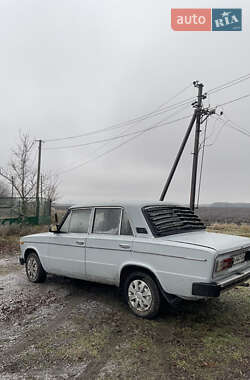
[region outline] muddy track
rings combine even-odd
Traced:
[[[47,319],[45,325],[38,328],[30,326],[31,327],[27,336],[22,337],[21,340],[12,347],[4,351],[2,355],[0,355],[0,360],[7,360],[11,356],[26,349],[28,345],[33,344],[37,342],[46,335],[57,328],[64,323],[67,318],[72,314],[72,308],[79,303],[79,297],[75,296],[69,296],[66,304],[65,303],[62,311],[57,312],[56,318],[51,320]]]
[[[96,379],[102,368],[104,368],[112,356],[113,352],[115,349],[117,345],[123,338],[124,337],[120,334],[114,334],[111,329],[111,331],[110,335],[105,345],[100,352],[100,358],[93,361],[92,361],[87,365],[86,370],[80,374],[79,375],[79,379]]]

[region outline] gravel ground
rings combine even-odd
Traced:
[[[248,286],[240,286],[222,295],[219,299],[196,303],[183,303],[183,310],[173,315],[165,305],[159,317],[151,321],[137,318],[128,311],[116,288],[107,286],[53,276],[49,276],[45,284],[32,284],[27,281],[24,269],[18,263],[18,254],[14,249],[0,254],[0,379],[145,379],[250,379],[250,299]]]

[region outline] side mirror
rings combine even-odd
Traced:
[[[58,231],[58,225],[57,224],[53,224],[49,226],[49,232],[57,233]]]

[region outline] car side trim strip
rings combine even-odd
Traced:
[[[30,245],[33,244],[44,244],[48,245],[63,246],[72,247],[85,248],[85,246],[76,244],[75,245],[73,244],[67,244],[57,243],[43,242],[39,242],[34,241],[30,242],[25,242],[23,243],[28,244],[28,247],[26,248],[25,246],[25,249],[29,248]]]
[[[103,250],[123,252],[132,252],[132,250],[130,249],[125,249],[127,250],[120,248],[108,248],[100,247],[86,246],[86,248],[91,249]]]
[[[189,260],[202,262],[206,262],[209,260],[205,259],[200,259],[192,257],[185,257],[173,255],[161,254],[148,252],[142,251],[134,251],[135,253],[144,254],[150,254],[159,256],[175,258],[186,260]]]

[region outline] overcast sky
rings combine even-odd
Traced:
[[[5,168],[10,158],[11,151],[18,139],[19,130],[35,138],[44,140],[76,135],[104,128],[153,111],[186,86],[190,85],[183,93],[171,101],[175,103],[196,95],[197,91],[191,85],[194,80],[203,81],[205,91],[250,72],[249,25],[249,1],[237,1],[95,0],[0,0],[0,116],[1,136],[0,165]],[[60,201],[80,202],[90,198],[158,199],[188,124],[188,119],[150,131],[98,159],[94,158],[126,141],[129,137],[107,143],[62,150],[44,150],[48,148],[81,144],[99,139],[104,139],[155,125],[158,120],[169,118],[169,120],[193,114],[191,105],[172,116],[169,112],[129,127],[117,128],[105,133],[88,136],[76,139],[43,144],[42,161],[42,170],[60,173]],[[222,122],[211,118],[208,124],[208,146],[205,151],[204,165],[200,200],[202,204],[217,201],[250,202],[250,188],[249,159],[250,139],[227,126],[221,129]],[[171,30],[171,7],[243,8],[243,32],[176,32]],[[179,166],[166,199],[170,201],[184,203],[189,201],[193,140],[192,135]],[[224,107],[225,115],[243,128],[250,130],[249,119],[250,97]],[[209,101],[211,105],[221,104],[250,92],[250,80],[210,96]],[[77,169],[70,169],[89,160],[93,160]]]

